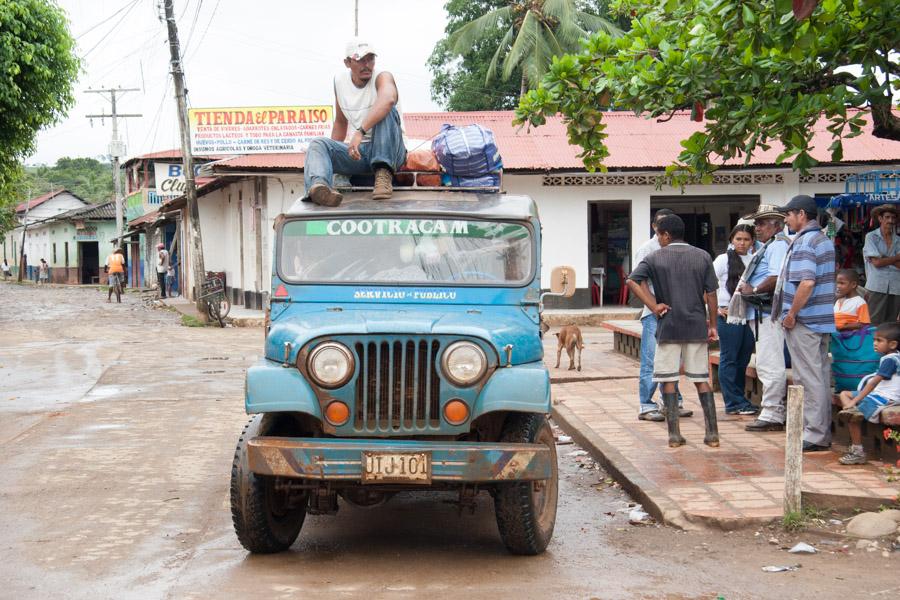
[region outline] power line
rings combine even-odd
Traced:
[[[89,50],[82,55],[81,58],[85,58],[106,40],[113,32],[117,31],[119,26],[122,22],[128,15],[134,7],[139,3],[135,0],[128,9],[122,16],[104,36]]]
[[[168,87],[172,73],[166,75],[166,80],[163,87],[163,92],[161,100],[150,127],[141,146],[141,153],[143,153],[144,148],[147,148],[146,143],[152,131],[153,138],[149,147],[151,151],[155,144],[156,136],[158,132],[158,124],[166,97],[168,93]]]
[[[207,34],[212,23],[219,5],[220,0],[217,0],[210,17],[206,27],[200,39],[195,47],[192,57],[196,55],[197,51],[201,48]]]
[[[97,23],[86,30],[75,38],[77,40],[83,37],[98,27],[102,25],[110,20],[123,11],[131,7],[139,2],[139,0],[131,0],[131,1],[112,14],[108,17]]]
[[[200,12],[201,8],[202,8],[203,0],[199,0],[197,6],[191,26],[191,29],[188,35],[187,40],[184,46],[184,50],[181,57],[182,61],[187,54],[190,46],[196,26]]]
[[[163,44],[163,40],[157,38],[159,31],[155,31],[147,38],[134,50],[124,55],[116,62],[101,74],[91,78],[95,81],[104,79],[110,74],[121,66],[132,57],[137,54],[145,51],[156,43]]]

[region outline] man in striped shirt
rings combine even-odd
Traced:
[[[831,375],[828,357],[830,334],[836,331],[833,308],[835,297],[835,253],[833,243],[822,231],[816,219],[818,210],[815,200],[811,196],[799,195],[778,210],[786,213],[785,223],[797,234],[790,247],[779,278],[773,303],[772,321],[781,322],[792,363],[793,380],[804,387],[804,451],[828,450],[831,443]]]

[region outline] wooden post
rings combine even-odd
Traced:
[[[168,33],[173,81],[174,83],[183,160],[183,170],[185,177],[185,195],[187,204],[186,217],[189,225],[188,230],[190,243],[189,254],[191,260],[196,306],[202,321],[207,322],[207,301],[201,297],[205,276],[205,268],[203,254],[201,228],[194,176],[194,163],[190,143],[190,129],[186,98],[183,67],[174,12],[173,0],[165,0],[164,7]],[[183,255],[188,247],[182,248]],[[187,297],[186,293],[182,292],[183,297]],[[182,290],[187,286],[182,285]]]
[[[803,404],[804,390],[802,386],[796,385],[788,386],[786,413],[786,431],[784,481],[784,515],[801,512],[802,455],[803,427]]]

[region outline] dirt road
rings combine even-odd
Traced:
[[[130,293],[123,305],[108,304],[97,290],[37,287],[0,284],[0,598],[326,598],[345,597],[588,598],[800,598],[897,597],[897,552],[886,558],[854,549],[799,558],[780,548],[794,539],[777,530],[736,534],[692,532],[628,524],[628,498],[571,445],[560,446],[562,479],[560,511],[553,543],[543,556],[528,558],[508,556],[498,538],[490,499],[483,494],[474,515],[458,515],[453,496],[402,495],[379,507],[361,510],[344,504],[336,517],[309,517],[292,551],[274,556],[248,556],[238,544],[231,527],[228,500],[229,473],[234,445],[243,423],[243,371],[260,353],[261,329],[183,328],[176,313],[143,308]],[[763,574],[761,566],[800,563],[804,567],[791,573]]]

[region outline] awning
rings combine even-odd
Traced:
[[[900,204],[900,194],[894,193],[844,193],[832,197],[828,204],[828,208],[842,208],[855,207],[865,205]]]
[[[868,205],[895,204],[900,204],[900,171],[877,170],[853,175],[848,177],[845,183],[845,193],[833,196],[828,203],[828,208],[844,208]]]

